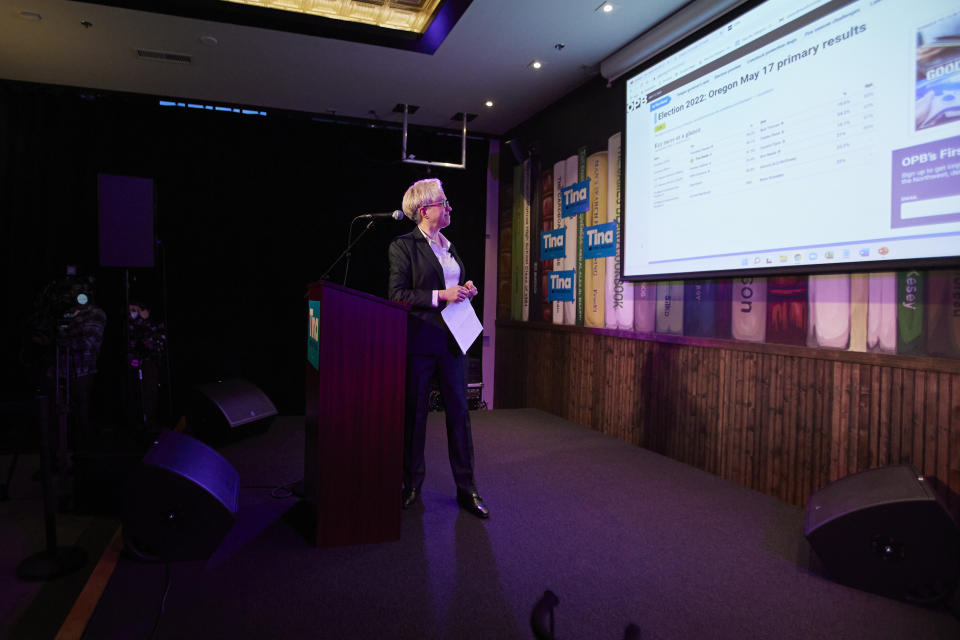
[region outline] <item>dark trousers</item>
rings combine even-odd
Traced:
[[[446,426],[449,462],[458,491],[471,492],[475,490],[473,472],[474,458],[470,420],[466,398],[466,356],[460,352],[452,353],[446,349],[438,354],[409,354],[407,358],[403,464],[403,482],[406,487],[420,487],[425,477],[425,464],[424,451],[428,406],[429,382],[432,374],[436,372],[446,411]]]

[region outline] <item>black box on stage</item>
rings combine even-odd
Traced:
[[[129,549],[140,557],[153,560],[202,560],[211,556],[236,520],[239,495],[239,474],[217,451],[197,440],[175,431],[163,431],[143,458],[139,467],[130,479],[123,522],[124,538]]]
[[[848,476],[832,483],[811,496],[806,507],[805,535],[831,578],[843,584],[894,598],[920,603],[932,603],[949,596],[955,587],[960,566],[960,528],[936,489],[932,479],[925,478],[912,467],[905,465],[870,470]]]
[[[482,397],[482,390],[483,386],[482,382],[468,384],[466,390],[467,410],[484,410],[488,407]],[[441,394],[435,383],[430,386],[428,398],[428,411],[441,411],[445,409],[445,405]]]

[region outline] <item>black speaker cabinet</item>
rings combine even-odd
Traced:
[[[960,562],[960,529],[936,490],[932,479],[923,478],[912,466],[894,466],[857,473],[832,483],[811,496],[806,508],[805,535],[830,577],[838,582],[860,589],[911,602],[932,603],[950,595],[956,584]]]
[[[204,440],[215,442],[236,437],[243,434],[234,433],[239,427],[256,423],[263,425],[266,419],[277,415],[278,411],[269,398],[253,383],[240,379],[229,379],[211,383],[196,385],[187,422],[191,432],[196,434]]]
[[[155,200],[153,179],[140,177],[98,174],[99,251],[101,266],[136,267],[154,267],[154,218]]]
[[[239,476],[236,470],[215,450],[193,438],[174,431],[163,431],[145,455],[129,483],[123,523],[124,538],[129,549],[141,558],[167,561],[178,560],[202,560],[211,556],[235,522],[238,504]]]

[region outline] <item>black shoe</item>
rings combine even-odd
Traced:
[[[468,493],[458,491],[457,497],[457,501],[461,508],[474,515],[480,518],[485,519],[489,518],[489,510],[484,504],[482,499],[476,491]]]
[[[411,488],[404,488],[401,495],[402,501],[402,509],[407,509],[413,506],[420,499],[420,490],[415,487]]]

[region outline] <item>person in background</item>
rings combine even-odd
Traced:
[[[445,406],[449,459],[457,491],[457,503],[466,511],[480,518],[489,518],[489,511],[478,493],[474,479],[474,456],[470,420],[466,397],[466,357],[445,324],[440,313],[445,304],[464,301],[477,295],[478,289],[465,276],[465,267],[453,246],[440,231],[450,225],[451,208],[438,178],[416,181],[404,194],[403,213],[418,226],[414,230],[393,240],[389,247],[390,271],[388,289],[389,299],[409,305],[402,488],[402,508],[407,509],[419,500],[425,473],[424,451],[430,378],[436,372]]]

